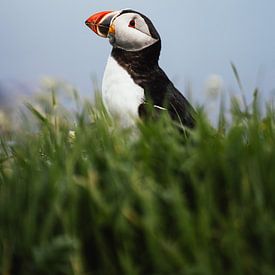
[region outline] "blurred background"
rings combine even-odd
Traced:
[[[160,65],[179,89],[185,94],[192,97],[192,101],[203,105],[209,89],[218,93],[232,94],[238,96],[239,89],[229,62],[234,62],[238,70],[248,102],[252,99],[253,88],[258,87],[264,99],[269,100],[275,96],[275,38],[274,34],[275,20],[274,12],[275,8],[275,2],[271,0],[259,1],[244,0],[240,1],[234,0],[229,1],[211,0],[174,0],[166,1],[152,0],[126,1],[118,0],[114,1],[106,0],[97,1],[85,0],[80,1],[72,0],[50,0],[46,1],[26,0],[0,0],[0,110],[10,110],[22,102],[22,95],[29,95],[37,93],[42,82],[50,83],[53,79],[66,82],[78,89],[81,95],[92,100],[95,82],[100,86],[105,64],[111,49],[108,41],[97,36],[85,26],[84,21],[93,13],[104,10],[116,10],[124,8],[133,8],[147,15],[153,22],[162,37],[162,52],[160,60]]]

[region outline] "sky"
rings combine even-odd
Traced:
[[[124,8],[132,8],[146,15],[152,20],[162,39],[162,49],[160,61],[160,65],[179,89],[185,94],[185,87],[191,83],[192,89],[192,98],[201,102],[206,81],[214,75],[218,75],[227,91],[234,91],[238,93],[238,88],[229,62],[234,62],[239,72],[244,88],[246,96],[250,98],[255,87],[259,87],[265,99],[275,95],[275,37],[274,33],[275,23],[275,1],[271,0],[260,1],[256,0],[171,0],[167,1],[157,0],[141,0],[137,1],[107,0],[94,1],[88,0],[49,0],[45,1],[29,0],[0,0],[0,85],[7,83],[17,83],[29,85],[38,85],[42,78],[47,76],[66,81],[78,88],[82,94],[92,98],[93,80],[96,79],[100,85],[106,62],[111,49],[107,40],[97,36],[83,24],[89,16],[97,11],[110,10],[118,10]]]

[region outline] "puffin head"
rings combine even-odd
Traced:
[[[119,48],[129,52],[131,51],[133,52],[142,50],[160,42],[160,37],[158,33],[150,20],[150,19],[138,12],[128,9],[124,10],[116,11],[105,11],[94,14],[85,21],[86,25],[91,29],[98,35],[105,38],[108,38],[111,45],[115,48]]]

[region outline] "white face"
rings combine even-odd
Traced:
[[[127,51],[138,51],[152,45],[158,41],[158,39],[153,38],[145,21],[138,13],[132,13],[128,12],[130,13],[125,13],[114,18],[111,24],[113,28],[114,32],[109,32],[108,37],[111,44],[115,47],[123,49]]]

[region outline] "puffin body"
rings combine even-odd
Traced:
[[[161,48],[161,40],[159,35],[152,23],[147,17],[133,10],[128,9],[114,12],[109,11],[96,13],[89,18],[86,23],[94,32],[100,36],[109,38],[110,43],[113,47],[105,69],[102,85],[102,95],[104,104],[107,110],[112,116],[117,117],[123,127],[128,127],[134,125],[139,118],[145,119],[153,115],[148,107],[148,103],[152,103],[155,115],[163,111],[168,112],[172,119],[190,128],[194,127],[195,123],[193,116],[194,112],[193,108],[185,98],[174,86],[167,76],[159,66],[158,62]]]

